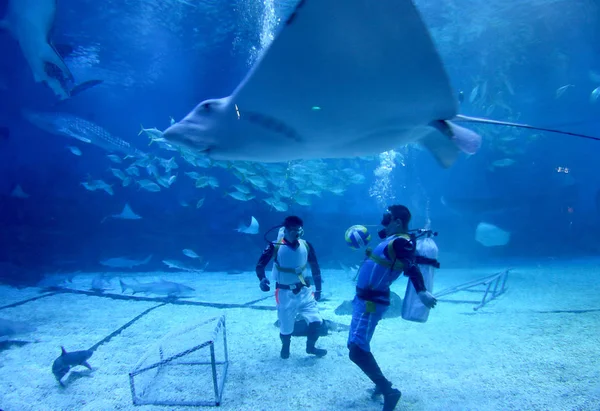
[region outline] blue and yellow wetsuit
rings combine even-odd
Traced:
[[[422,274],[417,265],[416,246],[415,241],[408,235],[402,234],[388,237],[369,253],[359,270],[356,289],[356,295],[353,301],[353,312],[348,341],[349,357],[374,383],[378,391],[386,396],[400,396],[400,391],[392,389],[392,383],[386,379],[378,365],[370,349],[370,342],[377,325],[390,304],[390,285],[403,273],[409,277],[417,292],[424,291],[425,287]]]
[[[359,270],[356,287],[356,295],[353,301],[353,315],[348,342],[348,346],[353,343],[365,351],[370,352],[370,344],[375,328],[390,304],[390,285],[403,273],[410,278],[417,292],[425,290],[423,276],[416,263],[415,246],[409,235],[394,235],[383,240],[366,258]]]

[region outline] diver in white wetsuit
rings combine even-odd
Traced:
[[[265,273],[265,268],[271,259],[274,259],[272,278],[276,283],[276,289],[275,293],[282,346],[280,356],[285,359],[289,358],[291,338],[297,314],[301,315],[308,323],[306,353],[321,357],[327,354],[326,350],[315,347],[322,321],[317,304],[320,299],[322,282],[320,269],[314,249],[307,241],[300,238],[303,233],[303,222],[298,216],[288,216],[283,223],[282,237],[275,243],[270,243],[263,252],[256,266],[256,273],[260,281],[260,289],[265,292],[270,290],[270,282]],[[306,267],[310,264],[316,292],[311,291],[311,285],[305,276]]]

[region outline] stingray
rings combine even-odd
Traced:
[[[245,226],[242,222],[236,230],[237,232],[249,234],[258,234],[259,230],[259,224],[257,220],[256,220],[254,216],[251,216],[251,221],[249,226]]]
[[[486,247],[505,246],[510,240],[510,233],[492,224],[484,222],[480,222],[477,226],[475,236],[475,240]]]
[[[25,199],[30,197],[30,195],[24,192],[20,185],[17,185],[12,191],[10,195],[12,197],[18,198]]]
[[[141,219],[142,217],[134,213],[128,203],[125,204],[123,211],[119,214],[112,215],[102,218],[104,219],[100,222],[102,223],[108,219],[110,218],[117,219],[130,220],[134,220]]]
[[[207,155],[216,160],[238,160],[272,162],[320,158],[343,158],[373,155],[411,143],[417,143],[429,150],[443,167],[450,167],[462,152],[473,154],[481,147],[481,137],[473,131],[457,125],[450,120],[485,123],[489,120],[457,115],[458,105],[447,74],[427,29],[414,5],[408,0],[345,0],[342,8],[337,0],[302,0],[276,37],[232,95],[223,98],[206,100],[197,105],[184,119],[165,130],[163,137],[173,143]]]

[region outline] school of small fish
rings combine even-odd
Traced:
[[[198,190],[199,196],[192,201],[183,199],[179,200],[180,206],[185,207],[195,203],[197,209],[202,207],[206,197],[202,190],[220,188],[220,181],[214,176],[208,174],[210,168],[218,167],[231,173],[239,181],[224,190],[224,195],[235,200],[243,202],[254,200],[265,202],[273,211],[286,212],[294,204],[307,207],[311,205],[314,197],[320,197],[325,193],[331,193],[338,196],[342,195],[350,185],[366,182],[365,176],[356,171],[361,169],[360,162],[368,159],[339,160],[329,164],[321,160],[297,161],[275,164],[268,164],[239,161],[215,161],[182,148],[172,146],[162,136],[162,131],[156,128],[145,128],[142,124],[138,135],[145,134],[149,140],[149,145],[156,144],[160,149],[174,154],[168,159],[152,154],[141,154],[122,157],[113,153],[106,155],[111,164],[106,170],[110,173],[111,182],[90,177],[80,184],[89,191],[102,190],[110,195],[114,195],[114,188],[119,185],[123,187],[135,186],[140,190],[151,192],[159,192],[163,189],[169,189],[178,179],[180,167],[193,170],[182,172],[186,177],[183,182],[189,181]],[[81,151],[75,146],[67,146],[74,155],[81,156]]]

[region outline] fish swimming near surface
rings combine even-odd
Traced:
[[[72,368],[76,366],[83,366],[91,370],[93,370],[87,361],[93,355],[93,351],[87,350],[67,352],[64,347],[61,347],[61,354],[53,363],[52,368],[52,372],[59,383],[64,387],[64,385],[61,380],[70,370]]]
[[[56,14],[57,0],[9,0],[6,16],[0,23],[0,28],[9,31],[18,43],[36,82],[45,82],[60,100],[66,99],[102,82],[101,80],[92,80],[70,88],[75,81],[74,77],[55,47],[50,40]]]
[[[179,283],[162,280],[157,282],[143,283],[126,283],[120,279],[121,288],[123,293],[128,289],[132,290],[133,294],[140,293],[149,293],[161,295],[166,295],[170,297],[180,297],[186,295],[188,295],[196,289]]]
[[[345,0],[341,8],[339,0],[302,0],[298,5],[270,45],[231,96],[202,101],[187,116],[164,131],[163,137],[170,142],[217,160],[239,160],[265,162],[282,162],[300,159],[359,157],[373,155],[411,143],[417,143],[428,149],[443,167],[450,167],[462,153],[475,154],[481,146],[481,136],[451,121],[505,125],[514,124],[457,115],[459,105],[432,39],[416,8],[411,0],[381,0],[374,2],[362,0]]]
[[[52,134],[74,138],[82,142],[95,145],[110,152],[120,152],[132,157],[140,158],[145,156],[145,153],[137,149],[127,142],[116,136],[112,135],[109,131],[94,123],[68,113],[52,112],[37,112],[29,110],[23,110],[22,114],[24,118],[37,127]]]

